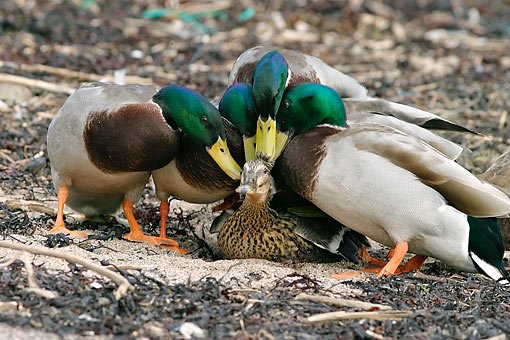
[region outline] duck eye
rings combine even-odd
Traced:
[[[289,100],[285,100],[284,104],[284,108],[287,109],[289,109],[291,105],[291,102]]]
[[[200,122],[205,126],[207,127],[208,125],[208,121],[207,117],[203,116],[200,117]]]

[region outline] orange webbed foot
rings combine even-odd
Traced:
[[[58,190],[58,200],[57,215],[55,223],[53,227],[49,232],[49,234],[56,234],[60,233],[79,238],[87,238],[89,234],[88,232],[79,230],[70,230],[65,227],[63,214],[65,203],[67,199],[68,195],[68,190],[66,186],[61,186]]]
[[[359,251],[359,256],[362,260],[365,263],[369,266],[376,266],[380,268],[381,268],[385,266],[387,262],[378,259],[373,257],[370,255],[365,247],[361,247]]]
[[[86,238],[89,236],[89,232],[81,230],[70,230],[63,225],[59,225],[55,224],[55,225],[49,232],[49,234],[56,234],[60,233],[68,235],[72,237],[81,238]]]
[[[408,273],[412,271],[420,269],[424,262],[427,258],[427,256],[419,255],[415,255],[403,266],[400,268],[400,272],[404,274],[404,273]]]
[[[126,199],[123,203],[123,207],[124,213],[128,221],[130,228],[130,232],[123,237],[130,241],[147,243],[153,245],[166,247],[178,253],[187,255],[188,251],[184,249],[179,247],[179,245],[176,241],[166,237],[166,228],[162,228],[160,232],[164,232],[165,236],[161,237],[155,236],[149,236],[144,234],[134,216],[133,209],[133,203]]]
[[[347,280],[353,279],[361,276],[362,274],[362,272],[356,271],[349,271],[347,272],[343,272],[331,275],[330,277],[334,279]]]
[[[393,254],[390,260],[379,272],[376,276],[381,277],[387,275],[392,275],[396,273],[408,250],[408,243],[404,241],[404,242],[399,243],[395,246]]]

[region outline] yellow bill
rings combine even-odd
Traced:
[[[289,141],[289,135],[283,132],[277,131],[276,136],[275,150],[274,159],[275,160],[280,156]]]
[[[266,157],[270,160],[274,160],[275,151],[276,133],[276,121],[270,117],[264,122],[259,116],[257,123],[256,142],[256,156],[266,158]]]
[[[255,135],[251,137],[243,136],[244,148],[245,157],[246,161],[256,160],[255,159],[256,141],[256,137]]]
[[[230,153],[226,141],[218,137],[217,142],[211,147],[206,150],[214,160],[226,174],[230,177],[235,180],[240,180],[241,176],[242,170]]]

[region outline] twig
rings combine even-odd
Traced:
[[[9,151],[4,149],[3,149],[1,150],[0,151],[0,158],[2,158],[8,161],[9,163],[14,164],[17,162],[11,158],[8,154]]]
[[[20,76],[2,73],[0,73],[0,82],[4,82],[33,87],[39,88],[50,92],[54,92],[70,94],[74,93],[75,90],[76,89],[63,84],[55,84],[48,82],[40,80],[28,78]]]
[[[126,295],[128,291],[133,290],[134,288],[125,277],[102,266],[93,263],[81,257],[75,255],[52,249],[37,246],[13,243],[8,241],[0,241],[0,247],[5,248],[24,251],[34,254],[43,255],[63,259],[69,262],[78,264],[101,275],[106,276],[118,285],[117,289],[113,294],[118,301],[122,296]]]
[[[242,288],[236,289],[237,288],[233,288],[228,290],[233,293],[243,294],[260,293],[262,292],[260,290],[252,289],[246,289]]]
[[[39,287],[36,280],[31,259],[31,254],[24,250],[21,254],[20,258],[24,263],[27,273],[27,277],[29,289],[27,290],[37,294],[47,299],[53,299],[59,296],[56,292]]]
[[[350,307],[357,308],[370,311],[379,310],[389,310],[393,309],[390,306],[365,302],[357,300],[349,299],[336,298],[324,296],[314,295],[310,295],[302,293],[296,296],[296,300],[304,300],[318,302],[338,307]]]
[[[24,263],[27,273],[27,279],[29,288],[27,290],[35,293],[47,299],[53,299],[59,296],[56,292],[40,288],[36,281],[34,272],[33,267],[31,262],[30,253],[26,252],[27,251],[23,251],[18,255],[14,256],[7,261],[0,264],[0,268],[6,267],[11,265],[15,261],[19,259]]]
[[[414,278],[428,280],[438,282],[458,282],[458,280],[455,280],[450,278],[434,276],[425,274],[419,271],[416,271],[413,275]]]
[[[308,321],[312,323],[320,322],[341,320],[350,319],[359,319],[363,318],[375,320],[398,320],[402,319],[411,315],[413,313],[410,311],[396,311],[392,310],[390,311],[376,311],[354,312],[348,312],[342,311],[327,313],[313,315],[307,318],[307,322]]]
[[[507,122],[508,111],[503,111],[501,114],[499,121],[498,127],[501,131],[502,130]]]
[[[0,312],[11,310],[19,310],[21,306],[15,301],[9,301],[7,302],[0,302]]]
[[[19,199],[5,199],[5,204],[8,208],[13,210],[18,209],[25,211],[35,212],[47,214],[51,216],[56,215],[56,210],[46,205],[36,201],[23,200]]]
[[[13,63],[8,63],[0,60],[0,67],[7,66],[14,66],[16,69],[27,72],[42,72],[60,77],[71,78],[75,78],[80,81],[113,81],[114,77],[113,75],[102,75],[77,71],[70,70],[62,68],[38,64],[25,64],[13,65]],[[152,79],[135,76],[131,76],[127,75],[124,79],[126,83],[138,83],[142,84],[147,83],[153,83]],[[170,74],[162,73],[161,77],[169,76],[171,75],[175,78],[177,76]]]

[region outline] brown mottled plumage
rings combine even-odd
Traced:
[[[273,181],[267,164],[261,160],[254,160],[245,164],[240,186],[237,190],[240,194],[246,196],[239,209],[225,219],[226,212],[214,221],[219,225],[218,245],[224,256],[228,258],[241,258],[286,259],[299,257],[300,261],[321,261],[340,260],[339,256],[357,263],[357,252],[362,245],[369,245],[365,237],[346,228],[342,225],[326,216],[319,218],[302,217],[288,212],[277,213],[270,208],[269,203],[274,191]]]
[[[246,196],[240,208],[225,220],[219,232],[218,239],[218,245],[227,258],[259,258],[270,259],[274,257],[295,257],[301,248],[310,248],[309,244],[293,232],[293,226],[290,221],[279,218],[276,213],[270,210],[269,205],[272,184],[269,170],[262,161],[247,162],[240,186],[237,191]],[[249,167],[252,163],[257,165]]]

